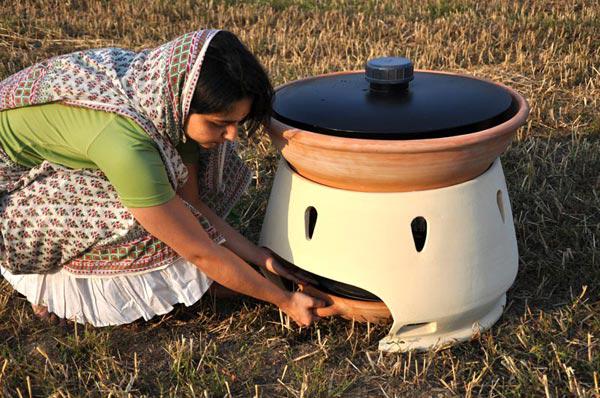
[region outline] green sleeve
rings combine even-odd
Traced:
[[[147,137],[135,123],[125,118],[117,117],[104,128],[89,145],[87,149],[87,155],[104,173],[116,190],[124,206],[129,207],[148,207],[164,204],[175,196],[175,192],[169,182],[166,170],[157,148],[152,140]]]

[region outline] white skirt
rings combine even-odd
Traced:
[[[140,274],[106,277],[86,277],[76,276],[63,270],[50,274],[33,274],[15,275],[0,265],[0,274],[12,285],[14,289],[25,296],[31,304],[47,306],[48,311],[60,317],[81,323],[89,323],[97,327],[126,324],[141,318],[148,320],[154,316],[169,313],[175,304],[180,303],[190,306],[199,300],[209,288],[212,281],[194,265],[180,257],[165,268]]]

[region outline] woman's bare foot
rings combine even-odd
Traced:
[[[34,315],[42,319],[49,317],[49,313],[46,306],[32,304],[32,308]]]
[[[56,325],[59,321],[58,317],[54,314],[49,312],[47,308],[47,306],[40,305],[36,305],[32,304],[32,309],[35,316],[42,320],[54,325]]]

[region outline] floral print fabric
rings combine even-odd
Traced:
[[[114,189],[100,170],[74,170],[45,161],[38,166],[28,169],[13,163],[4,152],[0,152],[0,264],[14,273],[39,273],[50,272],[64,266],[71,272],[81,275],[109,275],[156,270],[178,256],[171,249],[145,231],[122,205]],[[207,45],[217,31],[205,30],[186,34],[157,48],[136,53],[121,49],[88,50],[56,57],[32,66],[0,82],[0,110],[59,101],[68,104],[116,113],[135,120],[157,144],[171,183],[176,191],[187,180],[187,170],[175,148],[183,136],[183,127]],[[236,154],[230,142],[202,154],[199,180],[203,200],[223,218],[250,182],[250,172]],[[225,241],[206,218],[190,207],[211,238],[220,243]]]

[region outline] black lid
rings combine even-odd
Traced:
[[[294,127],[325,134],[353,138],[392,139],[413,139],[436,138],[471,133],[492,127],[509,119],[517,110],[508,91],[492,83],[464,76],[430,72],[413,72],[412,62],[404,58],[387,57],[368,61],[365,73],[352,72],[328,75],[296,81],[286,85],[276,91],[273,108],[275,118]]]

